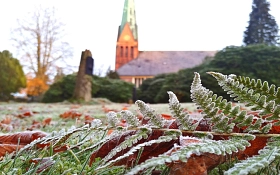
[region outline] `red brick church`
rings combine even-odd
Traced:
[[[206,56],[213,56],[217,51],[138,51],[138,29],[136,21],[135,8],[134,0],[125,0],[122,17],[121,25],[119,26],[118,33],[116,49],[116,56],[115,69],[119,75],[122,80],[133,83],[137,87],[142,84],[142,81],[148,78],[151,78],[159,74],[168,73],[173,73],[178,71],[181,69],[190,68],[198,65],[202,63]]]

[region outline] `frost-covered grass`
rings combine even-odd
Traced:
[[[79,127],[84,125],[84,116],[88,115],[97,119],[101,119],[102,121],[106,121],[106,112],[102,109],[105,107],[110,110],[121,111],[124,107],[136,115],[137,113],[137,105],[133,104],[116,103],[108,102],[104,104],[95,104],[91,105],[81,104],[59,103],[50,103],[46,104],[42,103],[25,103],[9,102],[11,103],[4,102],[0,102],[0,121],[7,117],[12,119],[13,130],[9,131],[4,130],[6,129],[0,128],[1,133],[5,133],[18,132],[26,130],[31,126],[33,121],[41,122],[47,118],[52,118],[51,124],[44,127],[38,128],[34,128],[34,130],[41,130],[47,132],[58,131],[63,128],[67,129],[72,126]],[[170,114],[170,111],[168,107],[168,103],[164,104],[149,104],[150,107],[154,109],[160,114]],[[73,110],[78,112],[83,115],[79,119],[63,119],[58,116],[69,110]],[[196,108],[193,103],[182,103],[182,106],[190,111],[194,111]],[[31,111],[33,114],[32,116],[28,116],[22,119],[17,117],[19,115],[27,111]]]

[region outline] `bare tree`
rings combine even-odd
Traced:
[[[46,84],[49,80],[51,76],[52,78],[56,73],[56,67],[58,64],[63,65],[67,65],[65,61],[68,58],[72,57],[72,49],[67,42],[63,42],[62,40],[65,35],[64,27],[65,25],[56,17],[55,12],[56,12],[55,8],[44,8],[40,6],[36,8],[34,12],[31,13],[25,18],[18,20],[18,27],[13,30],[13,36],[12,38],[20,54],[22,63],[28,70],[33,72],[36,77],[42,79]]]

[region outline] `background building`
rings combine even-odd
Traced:
[[[211,57],[215,55],[216,51],[138,51],[138,29],[136,21],[136,17],[134,0],[125,0],[121,24],[119,27],[118,32],[116,50],[116,56],[115,69],[119,75],[122,80],[133,83],[137,87],[142,84],[142,81],[148,78],[151,78],[159,74],[168,73],[173,73],[178,71],[181,69],[190,68],[201,64],[206,57]],[[163,37],[163,42],[166,42]]]

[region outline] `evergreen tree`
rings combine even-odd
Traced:
[[[250,14],[250,19],[249,24],[244,33],[244,37],[243,41],[246,45],[255,44],[260,44],[277,45],[278,43],[279,36],[278,35],[278,26],[273,16],[269,13],[270,9],[270,3],[265,0],[253,0],[252,8],[252,12]]]
[[[0,100],[8,100],[11,96],[10,94],[13,92],[17,92],[20,88],[24,88],[26,85],[26,78],[22,69],[22,67],[17,59],[13,57],[11,53],[9,51],[5,50],[6,51],[0,52]]]

